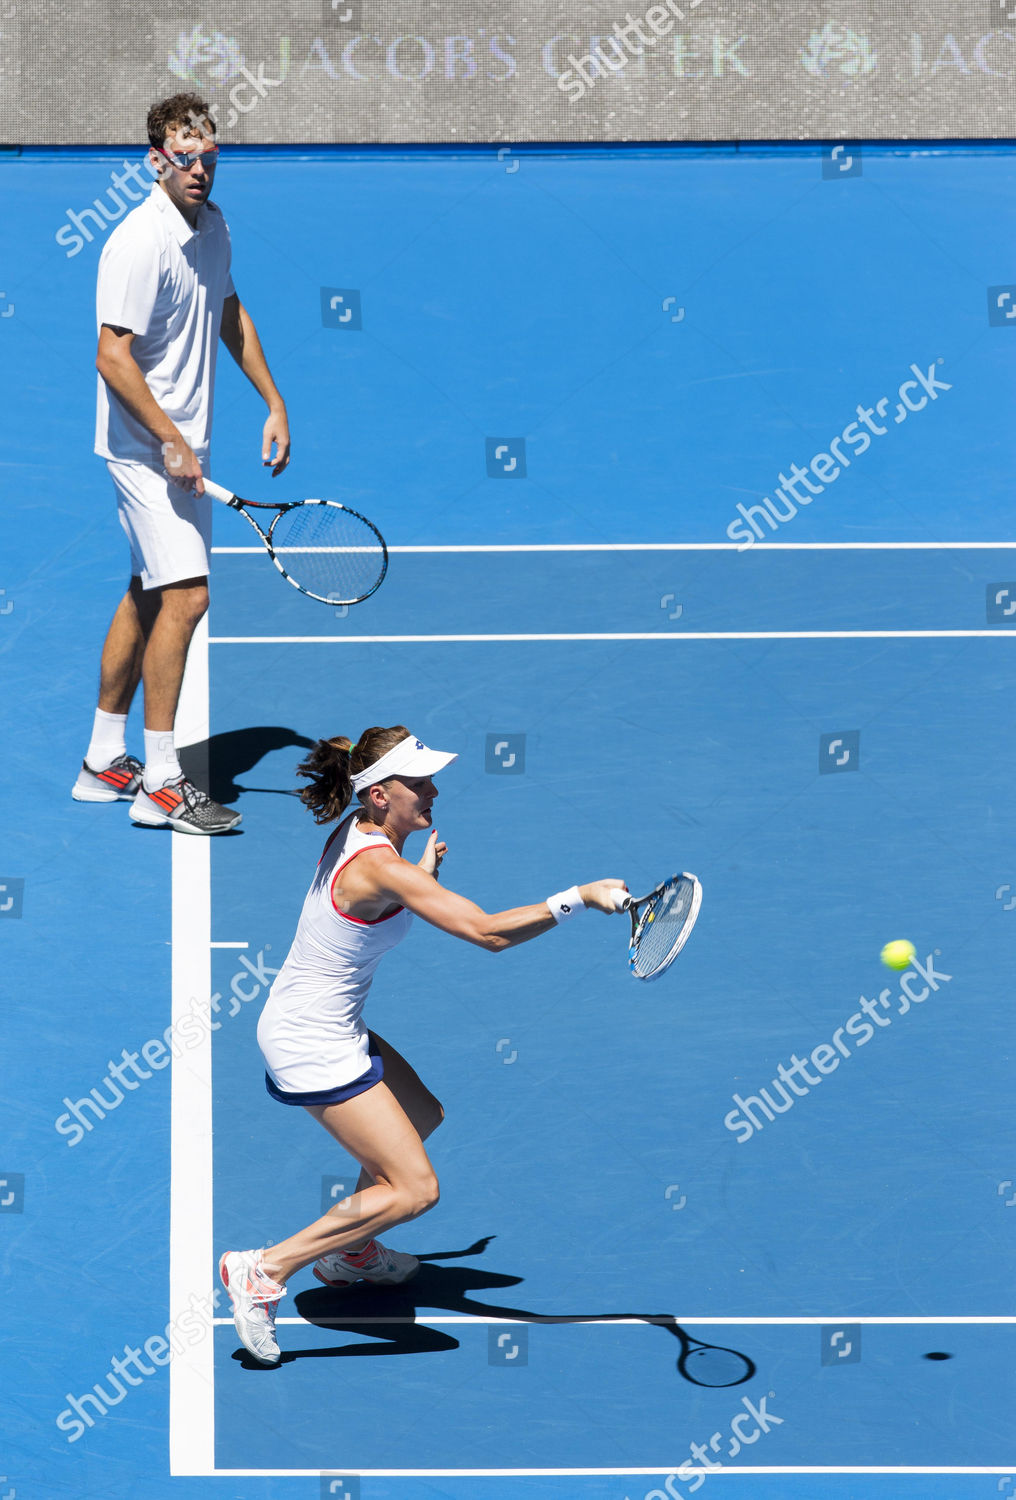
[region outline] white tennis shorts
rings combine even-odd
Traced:
[[[160,469],[139,461],[106,459],[106,465],[116,490],[119,519],[130,544],[132,576],[139,576],[146,590],[192,578],[208,577],[210,570],[211,522],[211,499],[206,496],[197,497],[170,481]],[[205,457],[199,454],[203,471],[206,467]]]

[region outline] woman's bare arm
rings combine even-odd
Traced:
[[[443,886],[422,868],[393,853],[389,856],[373,860],[370,867],[370,882],[378,896],[397,902],[441,930],[493,952],[499,952],[533,939],[557,925],[545,900],[489,915],[474,902]],[[583,902],[606,913],[616,912],[611,889],[625,889],[623,880],[607,878],[578,887]]]

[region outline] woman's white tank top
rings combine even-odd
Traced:
[[[259,1022],[257,1036],[269,1072],[281,1090],[296,1093],[324,1091],[354,1081],[370,1067],[366,1026],[360,1017],[380,958],[408,935],[412,914],[402,906],[383,918],[368,922],[339,912],[332,902],[332,885],[339,870],[367,850],[393,846],[385,834],[358,826],[359,809],[340,824],[326,844],[303,906],[292,947],[274,982]]]

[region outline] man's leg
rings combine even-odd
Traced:
[[[159,610],[160,590],[142,590],[140,577],[131,577],[129,589],[120,602],[109,628],[102,652],[98,708],[108,715],[127,715],[141,676],[146,643]]]
[[[166,585],[151,592],[159,595],[161,602],[147,636],[147,644],[143,648],[142,672],[144,683],[145,727],[147,731],[172,732],[176,714],[187,654],[194,631],[209,607],[207,578],[194,578]]]
[[[181,831],[199,834],[227,833],[241,821],[241,815],[221,806],[185,778],[175,748],[174,725],[188,652],[196,627],[208,608],[207,577],[194,577],[164,585],[151,592],[160,594],[160,605],[148,635],[142,665],[145,712],[145,760],[143,784],[131,808],[131,820],[150,826],[170,825]]]
[[[222,807],[184,777],[175,751],[174,724],[188,651],[195,629],[207,609],[211,526],[210,503],[184,493],[153,465],[131,460],[109,460],[107,466],[116,491],[119,518],[130,544],[132,583],[114,618],[103,651],[100,706],[96,718],[102,735],[122,734],[127,711],[139,679],[145,684],[145,764],[125,756],[136,776],[129,789],[133,822],[201,834],[226,832],[241,821],[241,815]],[[90,784],[102,780],[84,766],[73,793],[78,800],[107,801],[112,794]],[[115,793],[126,798],[128,788]]]
[[[125,733],[128,712],[140,678],[145,644],[159,606],[158,596],[143,591],[140,577],[132,576],[128,590],[120,602],[108,630],[101,657],[99,698],[83,766],[72,792],[76,801],[133,800],[141,782],[141,763],[126,754]]]

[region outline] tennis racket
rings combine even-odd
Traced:
[[[628,960],[630,970],[634,977],[648,981],[656,978],[666,970],[683,948],[696,922],[701,904],[702,888],[695,875],[683,873],[675,875],[641,898],[635,898],[625,891],[615,890],[614,899],[618,910],[627,910],[631,919],[632,931]]]
[[[241,513],[258,534],[276,568],[287,581],[307,597],[330,604],[353,604],[365,600],[378,589],[387,572],[388,554],[384,539],[373,524],[359,513],[331,500],[312,498],[281,505],[244,499],[205,477],[204,492]],[[250,509],[275,512],[266,531],[250,513]]]

